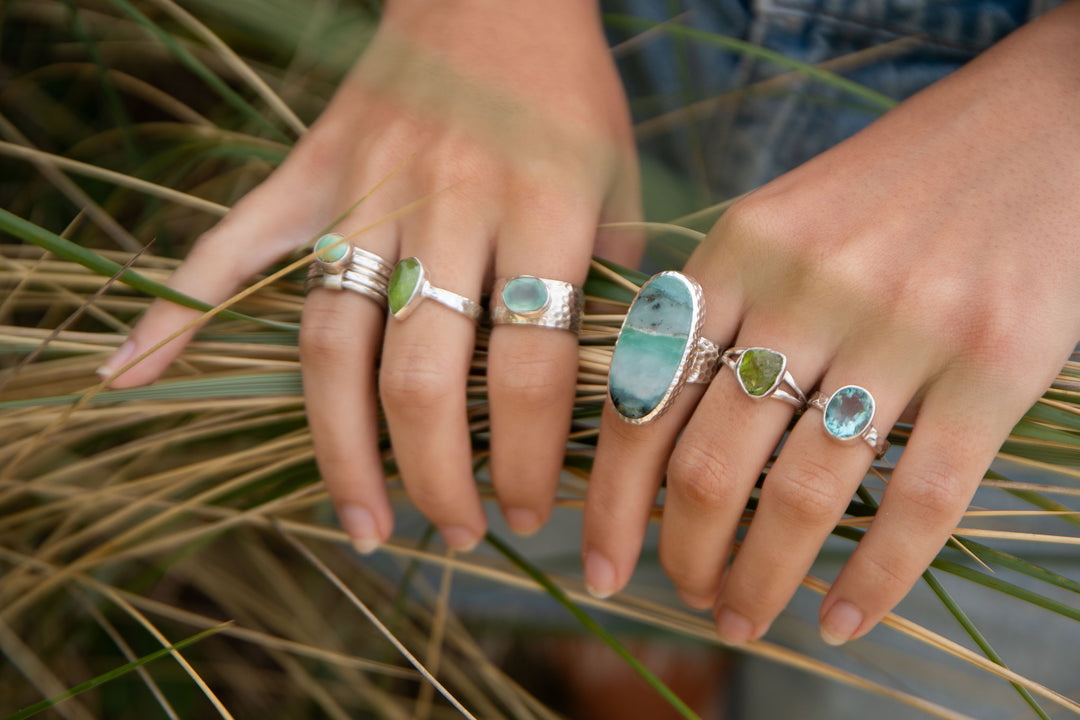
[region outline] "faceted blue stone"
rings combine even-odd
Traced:
[[[871,424],[875,410],[874,401],[869,392],[859,386],[847,386],[840,389],[833,394],[826,405],[824,413],[824,422],[826,430],[833,436],[842,440],[858,437],[864,433]]]
[[[629,309],[616,344],[609,373],[609,394],[618,412],[627,420],[641,420],[658,410],[676,379],[688,351],[689,339],[696,320],[694,297],[688,282],[680,275],[673,273],[662,273],[649,280],[642,288]]]

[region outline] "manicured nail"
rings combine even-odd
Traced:
[[[586,555],[584,566],[585,582],[588,592],[593,596],[599,599],[606,599],[616,592],[616,573],[610,562],[599,553],[594,550],[589,550]]]
[[[516,533],[524,536],[531,535],[538,531],[542,524],[539,514],[532,510],[521,508],[509,508],[504,511],[504,515],[509,526]]]
[[[340,519],[343,527],[350,538],[354,547],[359,553],[367,555],[372,553],[379,548],[382,543],[377,526],[372,516],[365,508],[355,505],[346,505],[340,509]]]
[[[821,636],[828,645],[838,646],[850,641],[863,623],[863,615],[860,610],[850,603],[843,601],[837,601],[828,611],[821,623]]]
[[[715,618],[717,633],[723,642],[734,645],[742,644],[749,641],[754,632],[754,626],[749,620],[726,606],[722,606],[718,611]]]
[[[714,598],[709,596],[691,594],[683,591],[678,591],[679,596],[685,604],[693,608],[700,610],[711,608],[714,602]]]
[[[135,352],[135,345],[131,340],[127,340],[95,371],[103,381],[111,377],[114,373],[125,365],[133,356]]]
[[[456,551],[468,552],[474,549],[479,543],[481,538],[472,530],[468,528],[460,526],[449,526],[445,527],[440,527],[439,530],[446,544]]]

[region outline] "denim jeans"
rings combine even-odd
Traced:
[[[669,33],[656,33],[620,49],[619,42],[642,32],[613,23],[611,33],[638,127],[643,160],[665,167],[665,182],[686,183],[679,190],[689,203],[682,210],[732,197],[760,185],[798,165],[867,125],[884,110],[820,81],[798,78],[783,82],[768,79],[791,72],[775,63]],[[685,27],[744,40],[810,64],[840,62],[837,73],[894,100],[901,100],[954,70],[1059,0],[610,0],[604,11],[659,21],[675,18]],[[663,196],[664,190],[645,177],[647,208],[650,190]]]

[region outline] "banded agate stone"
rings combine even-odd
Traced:
[[[664,272],[655,276],[643,286],[628,310],[613,354],[609,375],[609,394],[619,415],[631,422],[644,422],[663,411],[678,392],[686,364],[685,359],[691,349],[691,335],[696,326],[698,309],[689,282],[679,273]]]

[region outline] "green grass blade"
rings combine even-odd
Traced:
[[[163,30],[126,0],[109,0],[111,4],[146,29],[174,55],[180,63],[204,82],[230,105],[248,119],[270,132],[279,140],[289,141],[285,133],[259,113],[256,109],[213,72],[191,54],[172,36]]]
[[[1080,623],[1080,608],[1071,607],[1063,603],[1050,599],[1035,592],[958,563],[938,558],[932,562],[931,567],[978,584],[1003,594],[1044,609]]]
[[[660,23],[651,20],[616,14],[604,14],[604,21],[608,26],[635,32],[654,30],[667,34],[675,38],[684,38],[719,47],[744,55],[767,61],[786,68],[800,72],[813,79],[827,85],[851,94],[875,108],[882,111],[890,109],[897,104],[896,100],[836,74],[786,56],[758,45],[731,37],[670,23]]]
[[[988,659],[1004,668],[1008,667],[967,615],[929,570],[923,574],[923,579],[926,583]],[[1045,712],[1027,689],[1015,683],[1010,683],[1022,698],[1042,720],[1051,720]]]
[[[136,661],[128,663],[78,685],[58,695],[35,704],[6,717],[2,720],[24,720],[40,713],[68,699],[118,678],[162,657],[191,645],[219,632],[232,623],[228,622],[199,633],[176,643],[153,652]]]
[[[147,294],[187,307],[204,312],[211,310],[213,306],[181,293],[131,270],[121,272],[122,266],[90,250],[59,236],[0,207],[0,230],[48,251],[59,257],[79,264],[103,276],[110,277],[119,273],[118,281]],[[278,329],[295,330],[295,324],[264,320],[228,310],[217,313],[220,317],[251,322]]]
[[[526,560],[509,546],[489,532],[486,537],[488,543],[540,586],[560,604],[565,608],[591,633],[602,640],[613,650],[643,679],[659,693],[682,717],[700,720],[699,716],[676,695],[656,676],[630,653],[617,639],[594,620],[571,600],[561,588],[547,578],[545,574]]]

